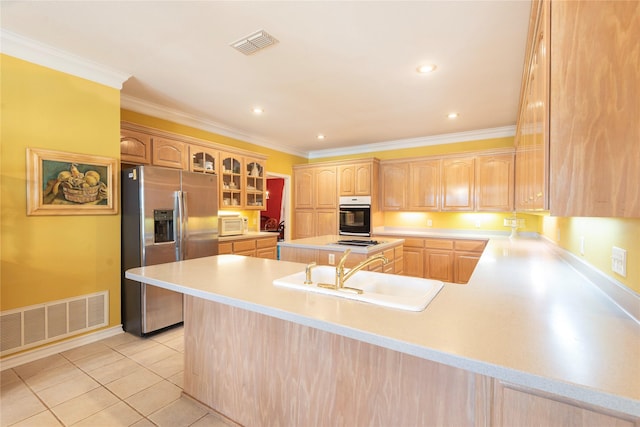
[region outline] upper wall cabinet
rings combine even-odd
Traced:
[[[474,210],[475,168],[475,157],[463,157],[457,158],[444,159],[442,162],[442,211],[470,211]]]
[[[220,201],[218,206],[222,209],[264,209],[266,205],[266,156],[182,135],[173,134],[155,129],[148,128],[127,122],[121,122],[121,162],[143,165],[147,164],[181,169],[201,173],[218,175]]]
[[[640,103],[640,51],[637,47],[640,39],[640,2],[533,1],[529,36],[516,141],[516,205],[519,210],[549,209],[552,215],[565,216],[640,217],[640,170],[638,164],[640,157]]]
[[[245,167],[245,191],[246,209],[266,209],[266,191],[265,162],[258,159],[246,158],[244,159]]]
[[[151,136],[145,133],[133,131],[134,130],[121,129],[120,134],[120,143],[121,161],[126,163],[141,164],[149,164],[151,161]]]
[[[193,172],[199,172],[213,174],[219,174],[219,153],[217,150],[196,146],[189,146],[189,160],[190,158],[189,170]]]
[[[513,209],[514,203],[514,154],[509,154],[478,156],[476,159],[476,206],[478,211],[509,211]]]
[[[187,170],[189,166],[188,157],[188,148],[186,144],[180,141],[165,138],[153,137],[152,140],[152,163],[154,165]]]
[[[374,166],[378,166],[372,160],[371,162],[342,165],[338,167],[340,196],[368,196],[372,195],[373,173]]]
[[[407,162],[382,162],[380,166],[380,177],[381,209],[390,211],[407,209],[407,186],[409,170],[409,166]]]
[[[438,211],[440,209],[441,193],[441,165],[442,161],[438,159],[426,160],[411,162],[409,164],[409,184],[408,207],[411,210]]]
[[[454,155],[385,161],[380,163],[381,210],[435,211],[513,211],[514,185],[514,163],[513,150],[491,150],[483,152],[471,153],[464,155]]]

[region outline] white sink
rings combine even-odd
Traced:
[[[362,294],[340,290],[329,289],[317,286],[318,283],[335,284],[336,267],[326,266],[319,266],[312,269],[312,285],[304,285],[305,277],[304,271],[273,280],[273,285],[356,300],[383,306],[411,311],[422,311],[444,286],[441,281],[367,271],[358,271],[346,282],[345,286],[363,290]]]

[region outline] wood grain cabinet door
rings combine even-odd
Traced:
[[[325,167],[319,168],[314,171],[314,186],[315,194],[314,207],[323,209],[332,208],[337,208],[338,199],[337,194],[337,168],[333,166],[331,167]]]
[[[314,192],[313,185],[313,169],[296,169],[294,172],[294,201],[296,209],[313,209],[313,196]]]
[[[444,282],[453,282],[453,251],[425,249],[425,277],[431,279],[440,280]]]
[[[186,144],[182,142],[158,137],[153,137],[152,146],[152,164],[154,165],[187,170],[189,166],[187,148]]]
[[[121,160],[122,162],[145,165],[151,163],[151,136],[147,134],[139,132],[123,129],[120,130],[120,144]]]
[[[409,205],[409,209],[427,211],[438,211],[440,208],[440,190],[441,184],[440,180],[441,170],[441,160],[438,159],[434,160],[428,160],[409,163],[409,184],[410,188],[408,197]]]
[[[464,158],[456,158],[444,159],[442,162],[442,211],[470,211],[474,210],[475,161],[475,157],[468,157]]]
[[[408,171],[408,163],[390,163],[380,165],[381,187],[381,206],[382,210],[400,210],[406,208],[407,204],[406,200]]]
[[[501,212],[514,210],[514,157],[511,153],[492,156],[479,156],[476,160],[477,177],[476,175],[477,207],[477,211],[497,211]]]

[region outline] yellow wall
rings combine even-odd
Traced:
[[[512,228],[504,226],[504,219],[512,217],[512,213],[508,212],[493,213],[483,212],[456,213],[440,212],[385,212],[384,221],[385,226],[390,227],[402,227],[436,229],[488,230],[495,231],[510,232]],[[519,232],[530,232],[537,233],[540,228],[540,217],[535,215],[530,215],[518,213],[516,218],[525,220],[524,226],[518,229]],[[427,220],[431,220],[433,224],[429,227],[427,224]]]
[[[119,111],[120,95],[118,90],[23,61],[6,55],[0,55],[0,77],[2,91],[1,166],[1,267],[0,278],[1,296],[0,309],[5,310],[106,290],[110,292],[109,326],[120,324],[120,215],[66,216],[26,216],[26,148],[29,147],[119,158]]]
[[[605,218],[567,217],[548,217],[543,217],[542,226],[542,233],[549,239],[595,267],[607,275],[617,280],[636,292],[640,293],[640,219]],[[619,247],[627,250],[627,274],[626,278],[611,272],[611,250],[613,246]],[[584,236],[584,255],[580,254],[580,238]]]

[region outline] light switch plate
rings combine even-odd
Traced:
[[[618,274],[622,276],[622,277],[626,277],[627,259],[627,251],[623,249],[614,246],[612,248],[611,263],[612,263],[611,267],[613,272]]]

